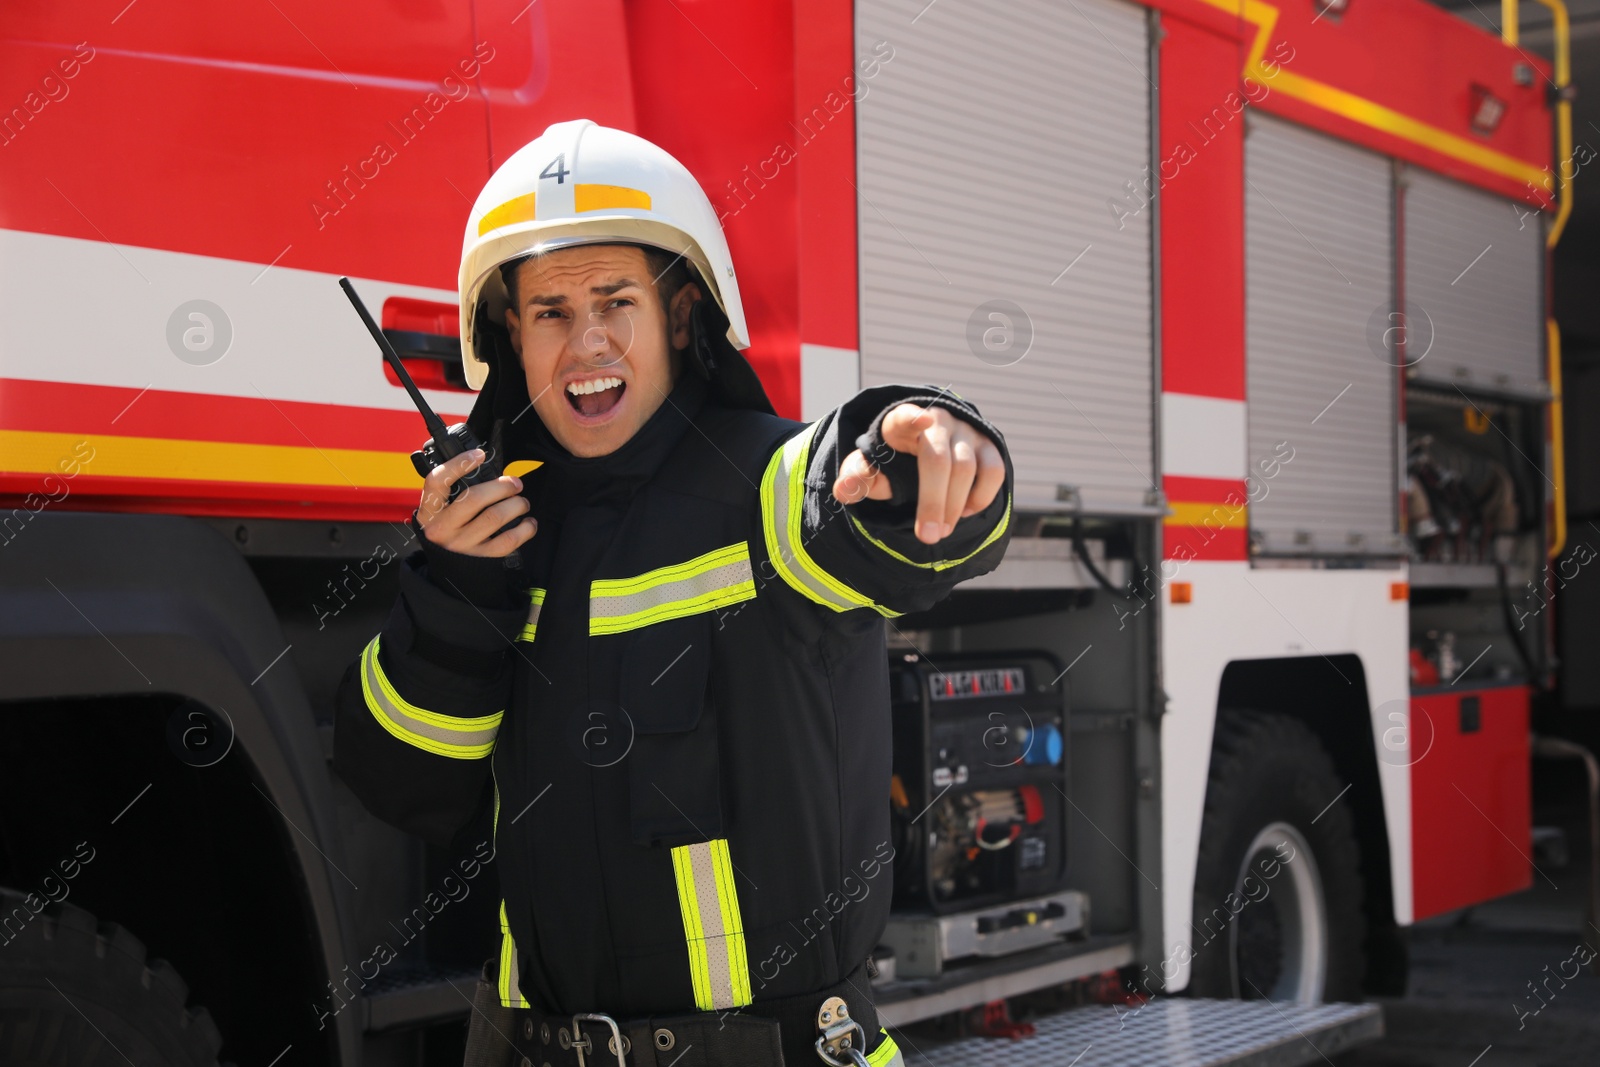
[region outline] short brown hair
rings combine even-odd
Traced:
[[[697,270],[692,270],[686,257],[681,253],[674,253],[655,246],[622,242],[606,242],[616,247],[635,247],[642,251],[655,282],[656,289],[664,309],[668,307],[680,289],[692,281],[699,281]],[[521,312],[517,291],[517,277],[521,264],[536,257],[534,253],[502,263],[499,267],[512,309]],[[702,283],[702,296],[710,295]]]

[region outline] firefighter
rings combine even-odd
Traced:
[[[470,213],[460,272],[463,365],[478,396],[468,423],[508,461],[537,460],[538,468],[475,485],[448,503],[451,484],[484,458],[460,455],[431,473],[411,522],[422,546],[399,566],[400,596],[383,628],[346,672],[338,694],[335,769],[374,815],[436,844],[461,849],[492,836],[501,889],[499,957],[489,964],[471,1025],[469,1063],[656,1065],[898,1064],[902,1059],[874,1009],[868,959],[887,922],[891,891],[889,792],[891,745],[885,623],[935,604],[959,581],[992,570],[1008,543],[1013,471],[1000,434],[969,403],[938,387],[873,386],[810,425],[777,417],[742,350],[749,339],[736,273],[714,210],[690,172],[663,150],[637,136],[582,120],[553,125],[494,172]]]

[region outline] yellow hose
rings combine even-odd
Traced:
[[[1573,146],[1572,137],[1571,102],[1567,97],[1570,80],[1570,27],[1567,9],[1562,0],[1537,0],[1552,12],[1554,37],[1554,79],[1558,94],[1556,105],[1557,129],[1557,179],[1559,203],[1558,210],[1547,237],[1547,247],[1554,249],[1572,212]],[[1512,15],[1512,37],[1508,43],[1515,43],[1516,30]],[[1515,0],[1503,0],[1504,4],[1515,11]]]
[[[1537,0],[1551,11],[1553,23],[1554,69],[1556,91],[1557,159],[1556,177],[1558,208],[1546,237],[1547,249],[1554,249],[1565,229],[1573,208],[1572,181],[1574,173],[1570,87],[1570,24],[1564,0]],[[1564,429],[1559,326],[1553,318],[1547,318],[1547,377],[1551,391],[1549,428],[1553,503],[1549,558],[1555,558],[1564,550],[1567,538],[1567,520],[1565,494]],[[1502,0],[1502,39],[1507,45],[1516,46],[1519,39],[1518,0]]]
[[[1553,486],[1553,506],[1551,540],[1548,556],[1555,559],[1564,549],[1567,538],[1567,519],[1565,495],[1564,444],[1562,385],[1560,350],[1560,331],[1554,319],[1550,317],[1547,321],[1548,341],[1548,377],[1551,390],[1550,415],[1551,471]]]

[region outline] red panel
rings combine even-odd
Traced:
[[[1143,0],[1144,4],[1161,12],[1164,20],[1168,17],[1176,17],[1215,34],[1246,42],[1253,38],[1255,29],[1242,15],[1243,3],[1234,5],[1238,10],[1229,10],[1224,7],[1206,0]]]
[[[882,65],[870,49],[858,60],[853,53],[852,0],[806,0],[803,10],[798,4],[794,15],[797,82],[795,125],[800,130],[820,130],[799,149],[798,245],[801,322],[800,338],[806,343],[853,349],[858,348],[857,227],[855,136],[855,103],[867,96]],[[829,117],[826,125],[818,128],[818,108]]]
[[[799,177],[795,162],[780,162],[778,146],[787,143],[804,164],[823,142],[836,152],[850,144],[850,129],[836,120],[819,129],[812,144],[791,126],[796,113],[794,36],[796,16],[788,3],[751,4],[732,0],[703,0],[689,5],[670,0],[640,0],[629,6],[627,31],[632,45],[638,132],[669,150],[696,175],[720,213],[738,273],[752,345],[748,353],[780,415],[799,415],[798,351],[799,347]]]
[[[1163,529],[1163,558],[1184,561],[1195,560],[1218,561],[1240,561],[1248,558],[1248,532],[1242,528],[1218,528],[1170,525]]]
[[[1531,805],[1529,763],[1529,690],[1521,685],[1463,692],[1453,691],[1413,696],[1410,736],[1414,916],[1418,920],[1527,888],[1531,883]],[[1479,702],[1477,731],[1462,732],[1462,703],[1471,698]]]
[[[487,177],[486,107],[470,79],[499,58],[493,44],[473,38],[468,12],[454,5],[396,7],[382,0],[345,4],[282,0],[278,4],[216,7],[137,5],[110,22],[122,3],[100,4],[105,17],[91,19],[76,5],[37,4],[20,17],[8,11],[0,53],[0,98],[6,105],[45,100],[35,113],[12,118],[0,162],[0,227],[55,234],[453,289],[467,204],[455,189],[473,193]],[[90,39],[71,79],[60,77],[60,64],[87,35]],[[52,87],[59,101],[39,96]]]
[[[0,430],[95,434],[169,439],[404,452],[408,455],[429,438],[421,417],[415,411],[366,408],[282,400],[14,379],[0,379]],[[466,415],[439,412],[447,423],[464,421]]]
[[[388,297],[382,306],[380,324],[382,329],[418,332],[454,337],[459,337],[459,322],[458,305],[454,303],[447,304],[404,297]]]
[[[1169,518],[1163,529],[1163,558],[1181,560],[1245,560],[1248,554],[1248,533],[1244,525],[1247,484],[1244,479],[1224,479],[1168,475],[1163,477],[1163,488],[1168,501],[1184,511]],[[1183,505],[1211,505],[1197,516]],[[1190,521],[1175,522],[1180,516]]]
[[[350,88],[345,76],[364,88],[363,77],[409,78],[419,70],[453,62],[462,43],[472,41],[471,7],[453,4],[396,4],[389,0],[342,0],[337,4],[282,0],[256,5],[155,5],[136,8],[126,0],[96,0],[91,4],[62,5],[41,0],[8,3],[5,35],[9,40],[42,43],[83,40],[87,34],[95,46],[173,57],[208,57],[222,62],[299,68]]]
[[[239,482],[203,482],[191,480],[94,475],[84,471],[70,481],[71,495],[46,506],[51,510],[125,511],[146,513],[327,520],[357,522],[404,522],[418,504],[418,490],[312,486],[292,486]],[[40,475],[0,474],[0,508],[4,509],[5,524],[0,527],[0,538],[17,537],[22,515],[33,509],[26,494],[41,494]]]
[[[1516,198],[1542,199],[1527,186],[1527,178],[1494,173],[1438,141],[1438,131],[1537,170],[1551,161],[1551,126],[1545,95],[1550,87],[1548,62],[1527,51],[1509,49],[1495,36],[1422,0],[1391,0],[1350,4],[1342,19],[1317,18],[1314,3],[1279,1],[1277,19],[1265,51],[1290,77],[1277,79],[1260,107],[1371,148]],[[1435,134],[1398,134],[1376,129],[1368,107],[1335,105],[1321,87],[1331,87],[1431,127]],[[1483,85],[1508,107],[1496,131],[1484,137],[1470,126],[1473,85]],[[1521,61],[1535,70],[1529,86],[1516,85],[1513,68]]]
[[[1211,478],[1188,476],[1163,475],[1164,494],[1171,501],[1208,501],[1221,502],[1233,500],[1244,501],[1246,492],[1246,479]]]
[[[1244,326],[1242,115],[1227,111],[1229,100],[1238,102],[1242,58],[1240,42],[1199,28],[1177,18],[1167,18],[1160,57],[1160,173],[1152,178],[1162,197],[1161,221],[1162,389],[1236,400],[1245,397]],[[1232,116],[1228,123],[1205,125],[1203,119],[1219,106]]]
[[[584,118],[616,128],[635,130],[634,85],[623,2],[614,0],[476,0],[478,35],[494,44],[500,56],[482,69],[481,81],[490,112],[491,171],[555,122]],[[482,183],[461,190],[474,199]]]

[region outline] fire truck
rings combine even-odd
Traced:
[[[1346,1036],[1381,1026],[1361,996],[1404,989],[1408,925],[1530,885],[1529,703],[1553,672],[1550,601],[1565,557],[1558,329],[1548,316],[1548,253],[1569,214],[1572,146],[1562,17],[1555,63],[1417,0],[807,0],[501,0],[200,5],[12,3],[0,33],[0,947],[0,1050],[63,1048],[100,1038],[163,1062],[400,1064],[457,1055],[473,979],[499,936],[491,849],[453,856],[377,823],[330,771],[333,689],[392,606],[420,482],[407,456],[425,437],[418,414],[334,282],[348,275],[434,407],[454,422],[472,405],[460,368],[455,279],[462,222],[487,175],[552,122],[581,117],[639,132],[684,161],[715,203],[741,274],[757,368],[781,415],[812,420],[864,386],[905,380],[955,389],[1004,431],[1016,464],[1012,544],[1002,564],[926,614],[889,620],[895,732],[893,918],[874,961],[880,1014],[892,1027],[1116,973],[1119,1040],[1146,1019],[1239,1031],[1238,1008],[1341,1012]]]

